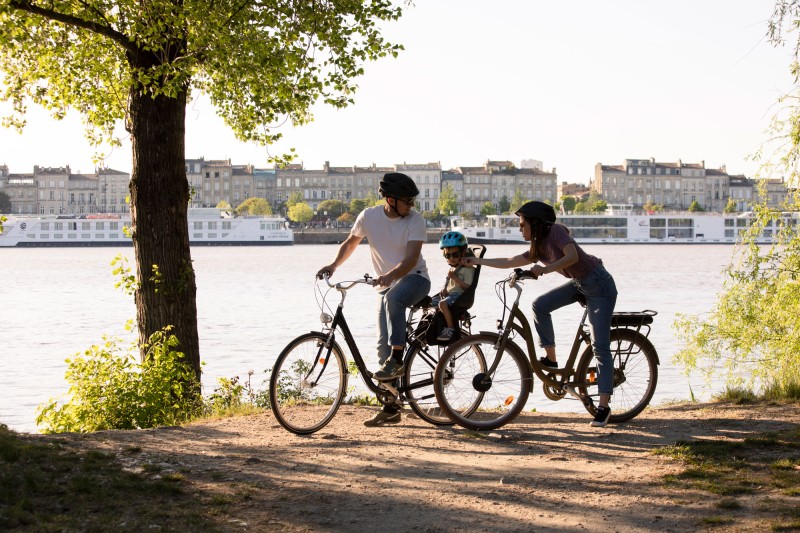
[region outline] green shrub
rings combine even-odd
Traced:
[[[202,399],[192,366],[183,360],[183,354],[175,349],[180,341],[166,328],[151,336],[146,347],[146,360],[142,363],[137,362],[138,347],[134,344],[126,349],[120,347],[120,339],[106,339],[103,345],[93,345],[83,353],[67,359],[68,367],[65,378],[70,385],[66,401],[54,400],[40,407],[36,422],[44,432],[86,432],[110,429],[136,429],[178,424],[197,416],[202,410]]]

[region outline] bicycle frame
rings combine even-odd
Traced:
[[[502,328],[498,342],[498,356],[487,374],[491,375],[494,372],[502,354],[503,349],[506,343],[514,343],[511,337],[513,333],[519,334],[525,341],[531,373],[536,375],[546,385],[559,388],[567,384],[576,385],[570,382],[570,378],[575,375],[575,364],[582,345],[590,343],[590,337],[585,325],[588,312],[585,308],[583,316],[578,326],[568,358],[563,368],[556,368],[546,367],[538,360],[534,343],[533,331],[523,311],[518,307],[522,292],[520,282],[516,281],[509,285],[518,292],[509,311],[509,317],[505,324]]]
[[[321,346],[315,363],[322,361],[322,366],[319,375],[324,371],[329,360],[330,352],[336,339],[336,331],[339,329],[359,371],[364,378],[365,383],[371,392],[377,396],[385,396],[387,391],[396,397],[400,397],[405,393],[412,390],[433,385],[433,379],[431,378],[408,385],[398,386],[391,382],[376,382],[372,377],[372,373],[368,370],[344,315],[343,308],[346,292],[359,281],[345,286],[338,284],[332,286],[342,295],[334,316],[327,331],[320,332],[327,337],[326,345]],[[412,339],[405,351],[404,357],[408,356],[415,343],[419,343],[418,339]],[[406,326],[411,322],[414,311],[413,307]],[[432,360],[428,362],[434,369],[437,362]],[[315,368],[309,370],[308,376],[313,375]],[[321,358],[322,350],[326,350],[325,356]]]

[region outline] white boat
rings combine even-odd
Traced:
[[[576,242],[591,244],[634,244],[667,243],[732,244],[736,243],[740,233],[748,229],[754,218],[752,213],[710,213],[686,212],[665,214],[659,213],[628,213],[558,215],[557,222],[566,225]],[[490,215],[485,222],[464,221],[460,219],[453,221],[453,228],[466,236],[470,243],[487,244],[520,243],[524,242],[519,226],[519,217],[515,215]],[[769,244],[781,225],[788,225],[794,228],[800,228],[798,213],[783,213],[780,222],[773,222],[758,235],[757,243]]]
[[[8,220],[3,223],[3,231],[0,235],[0,247],[40,247],[115,246],[133,245],[126,227],[130,226],[130,214],[88,214],[84,215],[51,215],[29,216],[7,215]],[[227,210],[212,208],[190,208],[188,218],[190,245],[228,246],[292,245],[294,241],[293,233],[282,216],[258,216],[232,217]]]

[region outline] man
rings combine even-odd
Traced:
[[[426,239],[426,226],[423,217],[412,209],[419,191],[413,180],[407,175],[400,173],[386,173],[380,183],[380,193],[385,200],[384,204],[365,209],[358,216],[349,236],[341,245],[333,262],[319,270],[318,275],[331,274],[349,258],[364,238],[368,239],[380,297],[378,313],[378,357],[381,367],[373,376],[380,381],[391,381],[401,376],[404,371],[403,356],[406,340],[406,310],[429,293],[431,285],[425,262],[421,253],[422,246]],[[400,408],[396,405],[384,405],[383,410],[364,423],[368,428],[397,423],[401,420]]]

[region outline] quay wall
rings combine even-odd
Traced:
[[[343,229],[294,229],[294,244],[340,244],[349,236],[349,229],[341,228]],[[427,243],[438,243],[441,235],[447,231],[447,228],[429,228],[427,231]]]

